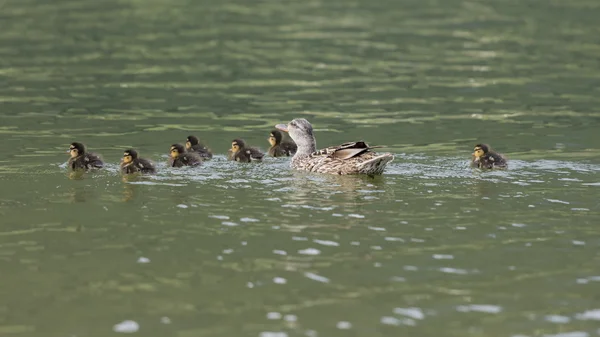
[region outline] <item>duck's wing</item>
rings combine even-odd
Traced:
[[[204,144],[200,143],[199,143],[195,145],[192,145],[191,149],[195,151],[207,151],[208,149]]]
[[[196,166],[201,165],[201,161],[202,162],[201,158],[197,153],[193,152],[188,152],[181,156],[182,161],[187,165],[192,166]]]
[[[140,158],[136,160],[135,166],[143,173],[154,173],[156,172],[155,165],[150,161],[146,159]]]
[[[197,144],[192,146],[191,150],[195,151],[201,158],[204,158],[209,159],[213,157],[212,153],[209,148],[202,144]]]
[[[498,153],[494,152],[489,154],[488,159],[492,167],[497,168],[507,168],[507,162],[505,157]]]
[[[345,160],[358,156],[368,151],[373,148],[375,148],[378,146],[370,146],[362,140],[357,142],[350,142],[344,143],[338,146],[334,146],[322,149],[312,154],[312,156],[325,156],[336,159]]]
[[[280,146],[283,151],[284,151],[286,155],[291,156],[289,155],[294,155],[297,151],[297,145],[292,141],[285,140],[287,141],[283,141]]]
[[[236,162],[248,163],[252,161],[251,155],[249,150],[243,150],[245,151],[240,151],[236,152],[234,156],[233,155],[233,160],[238,161]]]
[[[247,153],[251,160],[262,160],[263,156],[264,158],[264,153],[258,149],[253,147],[246,149],[246,155]]]
[[[94,153],[87,153],[84,157],[85,166],[91,168],[101,168],[105,165],[104,164],[100,156]]]

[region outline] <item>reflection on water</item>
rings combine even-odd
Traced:
[[[131,332],[146,336],[256,336],[260,337],[323,336],[523,336],[590,337],[598,334],[597,268],[600,168],[597,23],[600,12],[598,1],[398,1],[226,2],[145,0],[64,0],[47,3],[24,0],[1,3],[0,61],[0,335],[47,336],[104,336]],[[263,163],[245,165],[225,160],[232,139],[241,138],[266,150],[268,133],[274,125],[302,116],[313,124],[319,148],[360,139],[397,155],[382,177],[340,177],[289,171],[289,158],[265,158]],[[166,167],[166,149],[193,133],[213,149],[215,157],[198,169]],[[97,172],[66,172],[64,145],[79,140],[104,157],[107,167]],[[487,142],[510,159],[509,171],[483,173],[468,166],[473,144]],[[132,146],[157,163],[158,174],[122,176],[118,165],[124,149]]]

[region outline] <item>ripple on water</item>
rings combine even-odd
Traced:
[[[571,332],[564,332],[556,334],[544,334],[543,337],[588,337],[590,336],[589,333],[582,331],[573,331]]]
[[[339,321],[336,325],[337,328],[343,330],[351,329],[352,328],[352,324],[350,322],[346,321]]]
[[[321,251],[315,248],[306,248],[308,249],[299,250],[298,253],[304,255],[318,255],[322,252]]]
[[[570,322],[571,320],[570,318],[566,316],[556,315],[548,315],[544,317],[545,320],[552,323],[561,324],[565,324]]]
[[[284,278],[280,277],[274,277],[273,280],[274,283],[279,284],[286,284],[287,282],[288,281]]]
[[[113,326],[113,331],[120,333],[133,333],[138,331],[139,329],[139,324],[136,322],[131,320],[127,320],[122,322],[121,322]]]
[[[582,313],[575,314],[575,318],[579,320],[593,320],[600,321],[600,309],[595,309],[591,310],[588,310]]]
[[[389,325],[399,326],[402,325],[415,326],[416,322],[414,320],[407,318],[399,318],[388,316],[383,316],[385,317],[381,317],[380,321],[382,324]]]
[[[288,337],[288,334],[284,332],[280,332],[264,331],[265,332],[261,332],[259,336],[262,337]]]
[[[422,320],[425,318],[425,315],[421,309],[416,307],[411,307],[407,308],[397,307],[399,308],[394,308],[393,312],[396,314],[405,316],[409,317],[413,319]]]
[[[314,273],[309,272],[305,272],[304,275],[308,278],[313,280],[316,281],[324,283],[329,283],[330,281],[328,278]]]
[[[324,240],[314,239],[313,242],[326,246],[333,246],[335,247],[339,246],[339,243],[335,242],[336,241]]]
[[[502,307],[496,305],[482,304],[472,304],[470,305],[461,305],[456,307],[456,310],[460,312],[475,312],[490,313],[494,314],[499,313],[502,311]]]

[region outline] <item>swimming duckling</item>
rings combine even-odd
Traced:
[[[209,148],[204,145],[205,144],[200,143],[198,138],[192,135],[191,135],[187,137],[185,145],[187,151],[192,152],[192,151],[197,153],[201,158],[206,159],[211,159],[213,156]]]
[[[507,168],[507,163],[506,158],[502,155],[494,151],[486,144],[478,144],[474,146],[474,151],[472,154],[472,158],[471,165],[483,169],[490,169],[499,168],[503,169]]]
[[[194,152],[186,152],[184,146],[180,144],[173,144],[170,149],[170,153],[169,164],[170,167],[197,166],[201,165],[202,160],[198,154]]]
[[[142,158],[138,158],[138,154],[136,150],[132,149],[126,149],[124,153],[121,163],[121,170],[123,174],[130,174],[140,172],[144,174],[150,174],[157,173],[154,164],[150,161],[146,159]]]
[[[68,161],[68,165],[72,170],[79,169],[97,169],[102,168],[104,164],[100,156],[94,153],[86,152],[86,148],[84,144],[76,142],[70,144],[68,153],[70,153],[70,158]]]
[[[274,129],[276,130],[272,130],[268,139],[268,140],[271,145],[271,147],[268,152],[270,156],[275,157],[287,156],[291,156],[295,154],[297,150],[297,146],[293,140],[283,140],[283,135],[280,130]]]
[[[261,161],[264,156],[264,153],[258,149],[254,147],[247,147],[245,143],[242,139],[234,139],[232,142],[232,146],[228,153],[228,160],[234,160],[240,162],[244,162],[248,163],[254,161]]]

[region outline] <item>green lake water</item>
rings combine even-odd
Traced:
[[[424,336],[592,337],[600,334],[600,3],[596,0],[366,1],[120,0],[0,0],[0,336],[65,337],[143,336],[156,337],[369,337]],[[272,126],[298,117],[307,118],[314,125],[318,148],[361,139],[397,155],[382,177],[332,177],[290,171],[288,158],[269,158],[258,164],[229,163],[224,155],[235,137],[266,150]],[[169,146],[195,133],[213,149],[216,157],[199,169],[170,169],[165,166]],[[107,168],[71,180],[65,166],[68,144],[78,140],[105,157]],[[485,141],[510,159],[508,171],[480,172],[467,166],[474,145]],[[128,146],[158,163],[158,175],[126,179],[119,174],[118,162]]]

